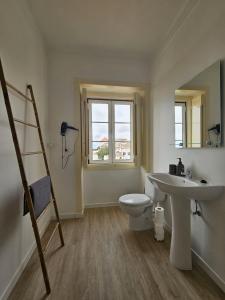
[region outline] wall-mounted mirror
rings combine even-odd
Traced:
[[[221,97],[220,74],[220,62],[218,61],[206,69],[196,76],[190,81],[186,83],[175,91],[175,103],[174,107],[175,117],[175,148],[192,148],[213,147],[217,147],[221,146]]]

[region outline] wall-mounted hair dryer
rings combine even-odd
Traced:
[[[62,169],[65,169],[68,163],[70,158],[75,152],[75,148],[76,138],[74,141],[74,148],[70,150],[67,145],[67,136],[66,134],[68,129],[71,130],[79,132],[78,131],[80,130],[72,126],[68,125],[68,123],[64,121],[61,124],[60,135],[61,133],[62,139]]]
[[[72,126],[68,125],[68,123],[64,121],[63,121],[61,125],[60,135],[61,134],[63,136],[65,136],[68,129],[75,130],[73,131],[78,131],[80,130]]]
[[[221,127],[219,123],[215,125],[208,129],[208,140],[206,142],[207,145],[213,147],[211,146],[218,147],[220,145],[220,141]],[[215,138],[212,137],[216,137],[216,141]],[[214,141],[211,140],[214,139]]]
[[[216,125],[212,127],[209,129],[208,128],[208,132],[213,131],[214,131],[215,134],[219,135],[220,133],[220,124],[216,124]]]

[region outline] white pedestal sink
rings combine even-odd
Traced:
[[[151,182],[158,188],[171,196],[172,222],[172,235],[170,253],[170,262],[179,269],[186,270],[192,270],[191,245],[191,237],[190,214],[190,204],[192,199],[204,201],[213,200],[221,196],[224,191],[225,186],[219,185],[204,184],[196,180],[192,180],[182,177],[172,175],[165,173],[151,173],[148,177]]]

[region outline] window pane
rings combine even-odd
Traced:
[[[93,142],[92,145],[92,160],[97,161],[101,161],[108,160],[109,158],[109,147],[108,143],[104,142]]]
[[[131,158],[131,143],[129,142],[115,142],[115,159],[118,160],[130,160]]]
[[[182,106],[175,106],[175,123],[182,123]]]
[[[115,104],[115,122],[128,122],[128,124],[131,120],[130,119],[130,108],[131,110],[130,104]]]
[[[115,122],[115,138],[116,142],[118,140],[130,141],[131,139],[130,124],[116,124]]]
[[[108,104],[104,103],[92,103],[92,122],[108,122]]]
[[[108,123],[92,123],[92,141],[108,141]]]
[[[181,140],[182,142],[182,128],[183,128],[182,124],[175,124],[175,140],[178,141],[176,140]]]

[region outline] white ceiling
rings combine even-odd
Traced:
[[[27,0],[33,15],[49,47],[78,53],[127,57],[151,60],[159,49],[172,37],[174,33],[197,0]]]

